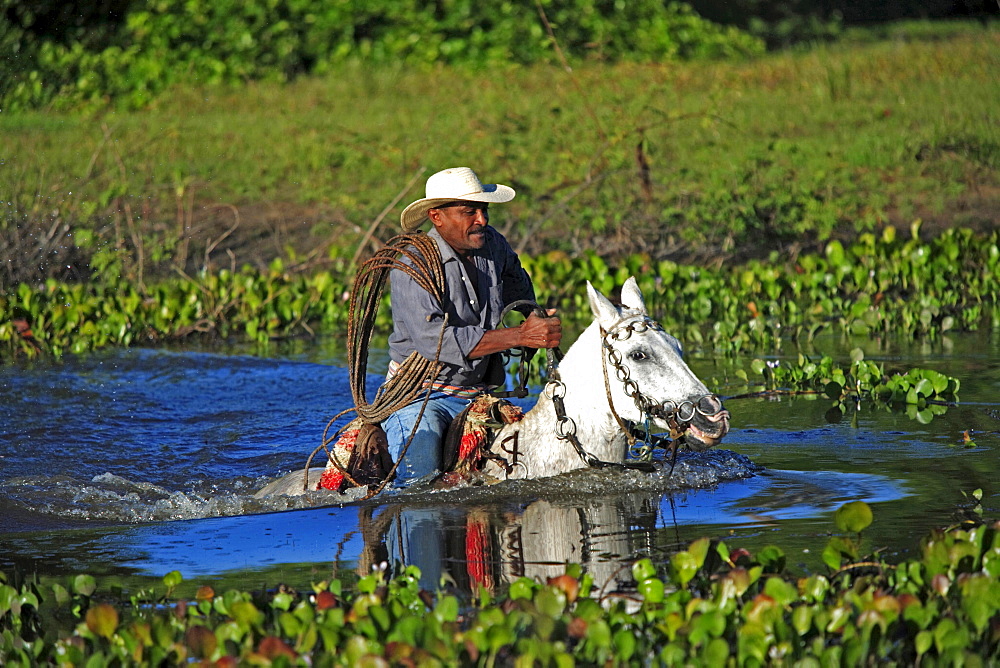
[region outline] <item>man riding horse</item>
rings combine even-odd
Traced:
[[[426,181],[426,196],[408,205],[401,215],[403,232],[413,233],[429,220],[432,226],[428,234],[440,248],[446,295],[441,303],[413,277],[397,268],[390,273],[393,331],[389,341],[391,359],[386,381],[413,351],[441,363],[441,371],[431,383],[432,393],[425,406],[423,396],[391,414],[381,423],[394,462],[403,456],[396,473],[398,483],[425,476],[442,469],[442,439],[453,419],[467,407],[472,397],[504,383],[504,369],[498,353],[515,347],[558,348],[562,338],[561,323],[552,308],[547,318],[531,313],[519,327],[498,328],[504,307],[519,300],[535,301],[533,285],[515,253],[503,235],[489,225],[489,204],[512,201],[516,192],[506,185],[483,184],[471,168],[459,167],[436,172]]]

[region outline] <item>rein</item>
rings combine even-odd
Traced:
[[[535,349],[520,347],[507,352],[512,356],[519,357],[523,360],[519,365],[517,386],[511,391],[494,391],[489,393],[494,397],[503,398],[513,397],[522,398],[528,396],[529,392],[527,388],[528,374],[528,364],[534,355]],[[549,317],[545,309],[532,300],[517,300],[505,306],[501,313],[499,320],[500,324],[511,311],[521,309],[530,308],[532,312],[540,317]],[[557,349],[546,349],[547,359],[547,376],[556,373],[555,368],[561,358],[561,352]],[[515,349],[519,353],[513,353]]]

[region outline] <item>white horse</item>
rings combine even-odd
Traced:
[[[671,431],[675,436],[683,433],[687,446],[700,451],[717,444],[729,430],[729,413],[683,361],[680,343],[649,317],[644,301],[634,278],[628,278],[622,289],[622,307],[617,307],[587,283],[590,306],[595,319],[569,349],[557,367],[559,380],[550,379],[534,407],[520,421],[504,426],[493,440],[492,453],[503,461],[489,460],[484,472],[498,478],[543,478],[590,466],[625,463],[629,441],[622,426],[649,424],[653,431]],[[303,494],[306,470],[296,471],[264,487],[257,496]],[[323,469],[317,467],[308,471],[309,482],[318,481]]]

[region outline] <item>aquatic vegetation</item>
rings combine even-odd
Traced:
[[[154,344],[161,341],[199,335],[227,338],[233,336],[266,343],[269,339],[300,334],[312,335],[316,328],[331,332],[345,324],[350,282],[348,277],[336,277],[328,272],[294,276],[283,271],[282,263],[276,260],[266,274],[246,267],[235,272],[228,270],[162,281],[142,289],[128,280],[110,279],[105,281],[69,284],[49,280],[38,290],[21,283],[15,293],[0,297],[0,339],[11,353],[34,355],[43,351],[56,356],[66,353],[79,353],[109,345]],[[20,319],[30,323],[32,334],[30,338],[18,333],[13,322]]]
[[[823,395],[833,400],[833,409],[843,414],[847,412],[848,406],[863,401],[877,406],[902,407],[913,418],[924,423],[930,422],[934,415],[942,414],[959,399],[960,379],[946,375],[932,369],[913,368],[890,373],[885,370],[885,365],[865,360],[863,351],[855,348],[851,353],[851,363],[845,368],[826,355],[815,362],[800,353],[796,363],[787,364],[776,360],[768,361],[757,358],[750,363],[751,372],[762,378],[762,384],[752,386],[746,370],[738,369],[734,374],[747,383],[738,397],[765,395],[814,393]]]
[[[579,307],[578,287],[586,278],[604,290],[634,273],[656,317],[689,345],[708,346],[722,353],[781,348],[782,342],[810,341],[819,331],[829,328],[877,337],[903,336],[936,338],[951,330],[974,330],[986,325],[1000,288],[1000,233],[977,234],[968,229],[949,230],[928,242],[920,239],[916,223],[908,240],[901,239],[894,228],[888,227],[878,236],[866,233],[846,248],[840,241],[829,241],[822,253],[804,254],[788,261],[779,257],[716,269],[656,261],[639,254],[614,267],[595,254],[573,261],[561,255],[526,260],[529,271],[544,288],[551,285],[552,303]]]
[[[902,336],[935,340],[950,331],[974,330],[997,322],[1000,287],[1000,231],[981,235],[967,229],[950,230],[929,241],[920,240],[916,225],[909,239],[903,240],[889,227],[879,236],[865,234],[848,247],[831,240],[822,253],[803,254],[791,260],[756,261],[717,269],[680,265],[635,254],[614,267],[593,252],[574,259],[558,252],[523,260],[544,302],[558,306],[568,326],[581,328],[590,311],[584,301],[586,279],[600,290],[609,292],[635,274],[653,316],[689,346],[726,356],[774,353],[788,343],[808,342],[824,329],[887,338]],[[19,355],[78,353],[108,345],[148,344],[191,336],[238,337],[266,344],[271,338],[339,332],[345,324],[352,275],[347,266],[308,274],[289,271],[278,259],[264,272],[248,267],[174,277],[143,285],[112,259],[87,283],[68,283],[50,279],[37,288],[24,283],[0,296],[0,352],[7,360]],[[858,359],[850,371],[832,375],[831,361],[814,362],[803,357],[798,364],[787,364],[770,372],[770,387],[814,388],[817,379],[840,382],[841,390],[919,403],[901,394],[947,399],[958,387],[939,389],[940,379],[934,377],[904,385],[904,380],[880,380],[886,372]],[[388,309],[382,309],[376,328],[384,331],[389,325]]]
[[[480,589],[470,600],[453,591],[430,592],[419,588],[419,570],[409,565],[391,577],[380,567],[348,584],[340,580],[313,583],[311,592],[298,593],[282,586],[271,592],[215,591],[211,584],[185,587],[180,572],[167,573],[160,588],[133,592],[101,591],[91,576],[79,575],[66,582],[16,581],[0,574],[0,657],[7,666],[39,663],[144,665],[201,661],[219,665],[528,665],[629,665],[647,662],[700,665],[797,663],[838,665],[991,662],[1000,657],[996,634],[1000,610],[1000,523],[972,520],[926,535],[917,556],[894,563],[866,551],[863,532],[873,520],[868,504],[858,501],[844,505],[833,515],[837,530],[821,549],[828,572],[797,575],[787,571],[784,550],[772,545],[754,553],[701,537],[660,565],[646,558],[632,564],[635,592],[608,592],[577,566],[568,564],[564,574],[541,581],[521,577],[501,593]]]

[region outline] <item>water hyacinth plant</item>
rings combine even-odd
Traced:
[[[543,665],[736,665],[989,664],[1000,658],[1000,524],[973,520],[928,534],[915,557],[895,563],[866,551],[863,531],[874,519],[868,505],[859,501],[846,504],[833,515],[836,531],[821,550],[828,572],[796,575],[787,571],[784,551],[774,545],[753,553],[710,538],[700,538],[662,564],[643,559],[633,564],[634,593],[608,592],[577,566],[568,565],[564,574],[541,581],[521,577],[505,593],[475,592],[471,598],[446,591],[430,592],[419,588],[419,571],[410,565],[391,576],[378,567],[348,587],[340,580],[317,582],[303,595],[285,588],[260,593],[232,590],[219,594],[207,583],[180,597],[181,574],[173,571],[163,578],[163,591],[144,590],[133,594],[100,592],[93,578],[81,574],[65,584],[15,581],[0,574],[0,658],[5,664],[132,665],[196,663],[216,665]]]
[[[542,301],[558,307],[569,326],[581,327],[586,319],[585,282],[589,279],[599,291],[611,292],[629,276],[636,276],[653,316],[689,345],[727,356],[778,351],[785,342],[810,342],[819,331],[829,330],[880,337],[899,336],[934,339],[949,331],[974,330],[1000,321],[1000,233],[977,234],[967,229],[951,230],[929,242],[919,239],[916,226],[910,239],[902,240],[891,227],[878,236],[866,233],[848,247],[832,240],[821,254],[803,254],[790,261],[753,262],[715,269],[653,260],[634,254],[615,266],[593,253],[572,259],[561,252],[523,259]],[[36,287],[23,282],[0,296],[0,352],[6,360],[22,354],[81,352],[109,345],[127,345],[204,334],[261,341],[298,334],[335,333],[344,326],[352,273],[350,264],[311,273],[289,270],[281,260],[273,260],[266,272],[247,267],[208,271],[141,284],[121,262],[113,259],[96,267],[90,282],[75,283],[50,280]],[[801,361],[798,375],[781,371],[783,383],[805,377],[807,361]],[[19,320],[32,330],[30,340],[14,322]],[[857,373],[871,375],[875,370],[859,365]]]

